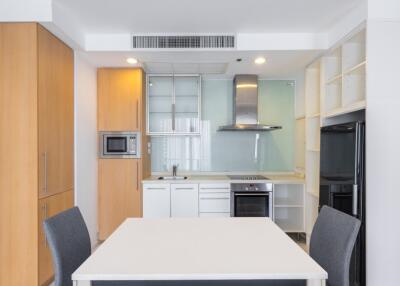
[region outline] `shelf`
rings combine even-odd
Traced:
[[[353,103],[353,104],[349,105],[349,106],[337,108],[333,110],[326,112],[323,117],[325,118],[329,118],[348,113],[365,109],[366,105],[366,101],[364,100]]]
[[[325,80],[329,79],[333,79],[339,75],[341,75],[342,69],[342,54],[341,47],[334,49],[330,54],[329,54],[323,57],[324,68],[323,69],[324,72],[323,77]]]
[[[327,85],[335,83],[340,80],[342,79],[342,74],[339,74],[329,79],[325,82],[325,85]]]
[[[343,70],[347,70],[358,63],[362,62],[366,57],[366,35],[365,30],[359,32],[352,37],[343,44],[342,53],[343,51],[342,58],[342,64]]]
[[[275,185],[274,194],[274,206],[283,208],[286,207],[303,207],[304,203],[304,186],[302,185],[287,185],[283,184],[285,185]]]
[[[285,231],[294,231],[298,230],[298,232],[303,232],[305,224],[304,223],[304,208],[275,208],[274,210],[274,214],[275,222],[279,227]]]
[[[350,68],[343,72],[343,74],[349,74],[354,72],[360,69],[361,68],[362,68],[366,65],[366,61],[364,61]]]
[[[274,205],[275,208],[304,208],[304,206],[302,205]]]
[[[306,118],[307,117],[303,115],[303,116],[296,117],[295,119],[298,120],[302,120]]]

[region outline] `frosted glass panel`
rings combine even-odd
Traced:
[[[149,132],[172,132],[172,118],[173,88],[173,81],[172,77],[152,76],[149,80],[149,95],[148,99],[149,117]]]
[[[203,80],[202,85],[202,101],[201,105],[202,115],[202,120],[199,125],[201,136],[152,137],[152,171],[170,171],[173,164],[179,164],[179,169],[189,171],[292,171],[294,167],[294,130],[295,125],[294,110],[294,81],[283,80],[259,81],[259,119],[261,123],[281,125],[283,129],[270,132],[259,132],[260,136],[257,150],[255,149],[256,132],[217,132],[218,127],[232,123],[232,80]],[[184,118],[188,118],[189,114],[185,114]]]
[[[175,116],[176,120],[175,131],[180,132],[199,132],[199,77],[195,76],[183,76],[181,77],[175,77],[175,99],[176,111]]]

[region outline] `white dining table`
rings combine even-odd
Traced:
[[[100,245],[97,249],[71,276],[75,286],[90,285],[89,281],[98,280],[160,281],[213,280],[284,280],[288,279],[307,280],[307,285],[324,285],[327,278],[327,272],[319,265],[269,218],[173,218],[157,219],[129,218],[124,221],[109,238]]]

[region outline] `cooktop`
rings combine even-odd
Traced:
[[[232,180],[268,180],[270,179],[266,177],[261,175],[228,175],[228,177]]]

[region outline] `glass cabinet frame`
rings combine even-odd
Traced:
[[[151,136],[172,135],[200,135],[201,109],[201,76],[198,74],[148,74],[146,77],[146,133]],[[197,87],[194,94],[186,95],[181,96],[177,95],[177,85],[179,84],[179,80],[186,78],[196,78],[197,82]],[[152,95],[151,92],[153,84],[151,81],[152,78],[160,78],[171,79],[172,83],[172,87],[166,94],[158,95]],[[189,111],[177,111],[177,103],[184,98],[195,98],[196,105],[190,102],[190,100],[183,105],[187,107],[193,107],[193,109]],[[160,114],[158,115],[164,118],[160,121],[165,120],[160,124],[164,126],[158,130],[154,130],[153,126],[157,126],[155,114]],[[181,119],[176,116],[179,114],[196,114],[196,116]],[[155,102],[155,106],[161,107],[162,111],[151,111],[152,102]],[[166,99],[168,105],[171,101],[171,107],[165,106]],[[180,126],[179,122],[183,122],[183,128]],[[189,124],[189,131],[187,128],[187,124]],[[169,94],[171,94],[170,101],[169,100]]]

